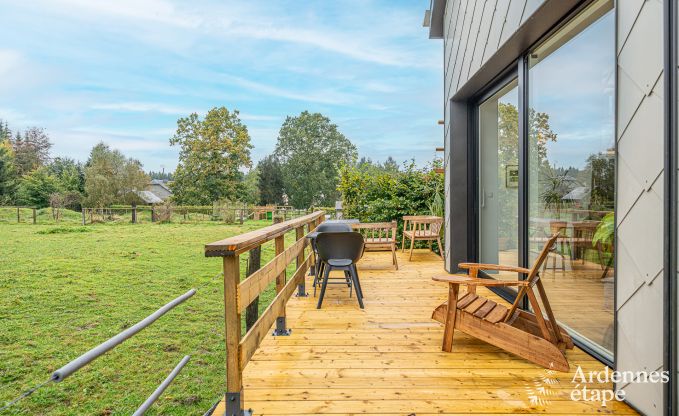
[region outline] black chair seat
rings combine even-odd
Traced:
[[[332,266],[337,267],[344,267],[349,266],[353,263],[351,259],[328,259],[326,262]]]
[[[317,306],[320,310],[329,279],[329,275],[332,270],[344,270],[346,282],[351,290],[352,284],[355,288],[358,302],[361,309],[364,309],[363,299],[363,295],[357,271],[356,264],[360,259],[364,250],[364,238],[360,233],[343,231],[345,232],[319,232],[316,238],[315,244],[322,271],[322,280],[321,290]]]

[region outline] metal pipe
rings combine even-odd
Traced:
[[[196,293],[196,289],[192,289],[168,303],[155,312],[133,326],[123,331],[106,341],[88,351],[57,370],[52,374],[51,379],[56,382],[60,382],[92,361],[133,336],[150,325],[166,313],[192,296]]]
[[[187,355],[182,359],[167,377],[157,388],[146,400],[134,413],[133,416],[140,416],[144,415],[146,411],[150,408],[176,377],[188,362],[191,356]]]

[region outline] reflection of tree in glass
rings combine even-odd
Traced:
[[[498,165],[500,182],[498,198],[503,202],[499,204],[499,236],[511,239],[515,238],[517,234],[515,229],[518,209],[517,188],[505,188],[507,170],[507,166],[518,165],[518,108],[513,104],[499,102],[498,107]],[[547,142],[557,140],[557,134],[552,131],[549,122],[549,115],[530,109],[529,116],[529,124],[531,141],[537,145],[537,154],[541,165],[547,164]]]
[[[599,153],[590,155],[587,160],[587,164],[581,175],[585,184],[589,182],[590,192],[590,209],[599,211],[612,210],[614,205],[615,158],[610,155],[603,153]]]
[[[552,168],[547,164],[541,168],[540,176],[540,183],[541,187],[540,196],[542,202],[545,209],[551,209],[558,215],[564,203],[563,197],[574,189],[575,180],[570,176],[568,169],[564,172]]]

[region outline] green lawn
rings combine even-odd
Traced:
[[[223,290],[221,279],[214,277],[221,271],[220,258],[204,258],[203,244],[271,224],[267,221],[250,221],[241,226],[212,223],[184,224],[100,224],[83,227],[74,223],[56,225],[0,224],[0,404],[10,400],[26,389],[49,378],[52,371],[111,336],[132,325],[167,302],[191,288],[206,284],[195,296],[163,317],[154,324],[59,384],[49,384],[4,414],[97,415],[130,415],[158,385],[186,353],[192,355],[191,361],[148,414],[187,415],[204,413],[225,389]],[[262,251],[262,265],[273,257],[273,245],[269,242]],[[260,302],[261,311],[270,300],[274,290],[270,287]],[[244,271],[247,254],[241,257],[241,266]],[[295,237],[292,233],[287,236],[289,245]]]

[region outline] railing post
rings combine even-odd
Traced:
[[[246,331],[249,331],[252,326],[256,323],[259,317],[258,315],[259,297],[258,295],[246,308]],[[248,276],[260,269],[261,265],[261,246],[257,246],[249,251],[248,267],[247,272]]]
[[[297,297],[305,297],[309,295],[306,293],[305,284],[305,279],[302,279],[301,283],[298,286]],[[296,237],[296,241],[305,238],[304,225],[300,225],[302,226],[295,228]],[[304,255],[304,249],[302,249],[298,255],[296,259],[296,267],[297,269],[301,266],[304,261],[305,256]]]
[[[238,286],[240,282],[240,268],[238,255],[234,254],[223,256],[224,284],[225,326],[226,348],[226,371],[227,377],[226,384],[227,386],[225,398],[226,410],[226,415],[231,416],[242,416],[244,407],[242,377],[242,369],[240,368],[239,345],[241,338],[241,317],[237,301],[238,293]]]
[[[290,335],[290,331],[286,328],[286,318],[285,309],[284,309],[280,316],[277,317],[276,322],[276,327],[273,335],[280,336],[285,336]],[[276,256],[282,253],[285,249],[285,235],[282,235],[275,238],[275,254]],[[276,293],[279,294],[284,287],[286,282],[286,272],[285,270],[276,277]],[[281,218],[279,217],[274,219],[275,222],[281,222]]]

